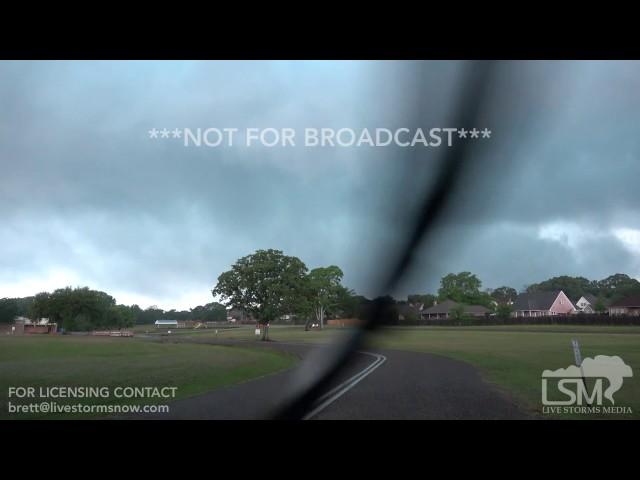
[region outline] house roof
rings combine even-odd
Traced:
[[[583,296],[593,307],[597,302],[597,297],[591,294],[587,294]]]
[[[623,298],[611,304],[610,307],[640,307],[640,295],[635,295]]]
[[[159,325],[166,324],[176,324],[177,322],[177,320],[157,320],[156,319],[155,324],[161,324]]]
[[[513,304],[513,310],[517,311],[536,310],[544,311],[549,310],[557,298],[561,291],[554,291],[550,292],[544,291],[536,291],[538,292],[520,293]]]
[[[398,307],[399,314],[404,315],[406,315],[410,313],[415,313],[413,314],[418,315],[420,314],[420,310],[415,306],[410,304],[399,304]]]
[[[451,300],[446,300],[427,309],[422,310],[422,314],[443,314],[450,313],[450,311],[460,305],[460,304]],[[464,312],[474,314],[482,314],[486,313],[490,311],[489,309],[483,306],[479,305],[464,305]]]
[[[579,297],[573,302],[575,306],[575,304],[577,304],[580,299],[584,297],[591,306],[595,306],[595,305],[597,302],[597,297],[591,294],[586,294]]]

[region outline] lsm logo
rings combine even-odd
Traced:
[[[587,357],[582,361],[580,357],[579,348],[574,340],[574,351],[576,358],[576,365],[572,365],[552,371],[544,370],[542,374],[542,395],[543,413],[548,414],[573,413],[613,413],[628,414],[632,413],[630,407],[615,406],[614,394],[622,388],[624,378],[633,377],[632,369],[618,356],[597,355],[593,358]],[[603,382],[606,378],[608,385],[603,391]],[[603,406],[603,397],[609,401]]]

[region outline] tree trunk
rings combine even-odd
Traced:
[[[318,320],[319,328],[321,329],[323,328],[324,312],[324,308],[322,305],[318,305],[315,309],[315,314],[317,322]]]
[[[265,324],[261,327],[263,327],[263,334],[261,340],[263,341],[267,341],[268,339],[268,328],[267,324]]]

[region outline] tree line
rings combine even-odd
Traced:
[[[528,285],[525,290],[528,292],[541,291],[548,291],[563,290],[568,297],[573,301],[578,299],[582,296],[591,295],[608,303],[617,301],[625,297],[640,294],[640,282],[634,278],[632,278],[625,274],[618,273],[599,280],[590,280],[584,277],[558,276],[539,283]]]
[[[557,276],[538,283],[527,285],[519,292],[515,288],[508,286],[482,290],[482,283],[476,275],[469,272],[461,272],[456,274],[451,273],[442,278],[440,287],[437,294],[417,294],[408,296],[407,303],[414,305],[421,305],[425,308],[432,307],[437,301],[452,300],[463,305],[481,305],[489,309],[499,317],[508,318],[511,313],[511,305],[515,300],[519,293],[547,292],[562,290],[574,303],[583,296],[590,295],[596,298],[595,310],[599,312],[606,312],[606,305],[628,296],[640,295],[640,281],[621,273],[611,275],[601,280],[590,280],[584,277]]]
[[[7,322],[13,321],[16,316],[23,316],[34,319],[49,318],[51,322],[57,323],[63,329],[81,331],[106,328],[125,328],[134,324],[135,319],[130,306],[117,304],[114,298],[105,292],[92,290],[87,287],[75,288],[67,287],[58,289],[51,293],[47,292],[42,292],[32,297],[18,298],[3,298],[0,302],[0,321]]]
[[[389,295],[371,300],[342,285],[343,271],[336,265],[309,269],[300,258],[285,255],[281,250],[259,250],[236,261],[229,270],[222,273],[211,291],[215,301],[186,310],[164,310],[154,306],[144,309],[135,304],[130,306],[118,304],[110,294],[85,287],[56,289],[53,293],[43,292],[31,297],[0,299],[0,322],[11,322],[17,315],[32,318],[48,318],[67,330],[87,330],[105,328],[126,328],[138,324],[149,324],[159,319],[213,321],[226,321],[228,308],[239,308],[267,328],[263,328],[263,338],[268,339],[268,325],[282,321],[288,316],[304,323],[307,330],[315,322],[322,329],[327,318],[367,318],[374,304],[382,307],[382,323],[397,324],[401,308],[405,317],[417,316],[415,307],[428,308],[439,302],[451,300],[461,305],[455,315],[464,313],[463,305],[483,305],[504,319],[510,316],[512,304],[519,292],[511,286],[503,286],[493,289],[482,289],[482,281],[472,272],[449,273],[442,278],[437,293],[411,294],[404,300],[398,301]],[[592,281],[582,277],[559,276],[523,287],[522,292],[563,290],[573,302],[581,296],[589,294],[598,298],[600,303],[610,302],[629,295],[640,294],[640,281],[619,273],[600,280]]]
[[[144,309],[135,304],[130,306],[120,304],[109,294],[86,287],[76,288],[66,287],[50,292],[41,292],[34,296],[19,298],[0,298],[0,322],[9,323],[19,316],[35,319],[48,318],[67,331],[82,331],[117,328],[129,328],[136,324],[149,324],[159,319],[214,321],[226,321],[226,307],[216,301],[184,311],[164,310],[154,306]]]

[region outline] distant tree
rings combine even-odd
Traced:
[[[132,327],[135,323],[135,315],[130,306],[122,305],[114,305],[110,307],[108,314],[109,318],[107,324],[108,326],[115,327],[120,329]]]
[[[497,307],[496,308],[496,316],[501,319],[506,320],[510,318],[511,317],[512,309],[511,305],[510,305],[506,303],[499,303]]]
[[[362,298],[357,296],[353,290],[346,288],[342,288],[338,293],[338,302],[335,308],[336,314],[343,318],[355,318]]]
[[[113,297],[104,292],[92,290],[87,287],[77,288],[67,287],[55,290],[52,294],[45,292],[36,295],[31,306],[31,316],[35,319],[46,317],[57,323],[67,330],[84,330],[114,327],[130,323],[131,316],[124,313],[123,309],[114,309],[116,303]]]
[[[593,282],[583,277],[573,277],[564,275],[552,278],[536,284],[532,284],[527,288],[527,292],[546,291],[556,291],[561,290],[573,301],[575,301],[585,294],[598,294],[597,289],[597,285]]]
[[[157,320],[162,319],[168,319],[166,312],[162,309],[158,308],[157,306],[153,305],[144,310],[141,315],[141,323],[145,324],[149,324],[153,323]]]
[[[490,296],[499,304],[504,304],[509,303],[514,301],[517,296],[517,292],[514,288],[503,286],[495,289],[491,291]]]
[[[136,304],[132,304],[134,305],[131,305],[130,310],[133,316],[134,320],[134,324],[142,324],[141,319],[143,310]]]
[[[441,279],[441,285],[438,291],[438,296],[441,301],[448,299],[459,303],[470,304],[476,304],[490,307],[492,300],[489,294],[480,290],[482,285],[481,281],[473,274],[469,272],[461,272],[457,274],[450,273]]]
[[[471,300],[473,300],[471,304],[483,306],[492,310],[495,308],[495,301],[488,292],[480,292],[476,297]]]
[[[552,291],[563,290],[568,297],[574,301],[588,294],[614,301],[627,296],[640,294],[640,283],[637,279],[632,278],[625,274],[618,273],[597,281],[592,281],[582,277],[560,276],[552,278],[536,284],[529,285],[526,289],[527,292],[542,291]]]
[[[0,301],[0,323],[8,323],[13,322],[14,318],[18,315],[18,303],[16,299],[12,298],[2,298]]]
[[[48,318],[50,315],[51,307],[51,303],[50,299],[51,295],[47,292],[43,292],[36,294],[29,310],[28,316],[33,319]]]
[[[601,297],[599,297],[596,302],[594,306],[594,310],[599,314],[606,313],[607,309],[604,299]]]
[[[226,307],[220,303],[216,302],[212,302],[205,305],[196,307],[191,309],[191,319],[207,322],[222,322],[226,321],[227,315]]]
[[[449,299],[458,302],[466,302],[479,296],[481,285],[481,281],[473,274],[469,272],[461,272],[457,274],[451,273],[441,279],[441,285],[438,291],[438,295],[441,300]]]
[[[407,297],[408,302],[413,305],[423,304],[424,308],[428,308],[434,305],[436,300],[436,296],[431,294],[414,294]]]
[[[34,300],[34,296],[28,296],[30,297],[15,298],[16,303],[18,311],[17,312],[17,316],[21,316],[28,317],[30,310],[32,304]]]
[[[218,281],[211,294],[218,297],[229,305],[244,309],[255,317],[263,327],[263,340],[268,340],[268,324],[286,314],[291,313],[300,297],[303,289],[307,271],[305,264],[298,258],[284,255],[282,251],[270,249],[257,251],[253,254],[240,258],[230,269],[219,276]]]
[[[405,322],[413,323],[420,319],[419,318],[417,311],[408,304],[404,304],[403,307],[406,307],[400,310],[401,306],[399,305],[398,304],[399,309],[402,313]]]
[[[176,309],[172,309],[164,313],[163,317],[167,319],[183,321],[192,319],[191,318],[191,312],[189,311],[177,311]]]
[[[617,290],[623,289],[629,287],[639,287],[640,283],[637,279],[632,278],[625,274],[618,273],[596,282],[599,289],[606,293]]]
[[[321,267],[313,269],[307,274],[307,285],[315,316],[321,330],[324,326],[324,321],[327,311],[337,306],[343,292],[344,288],[341,284],[343,273],[339,267],[333,265],[328,267]]]
[[[597,292],[592,292],[595,294],[614,301],[622,298],[628,296],[640,294],[640,282],[634,278],[632,278],[625,274],[618,273],[596,282],[597,288]]]
[[[465,309],[465,305],[461,303],[459,303],[451,309],[449,313],[454,320],[459,321],[466,319]]]

